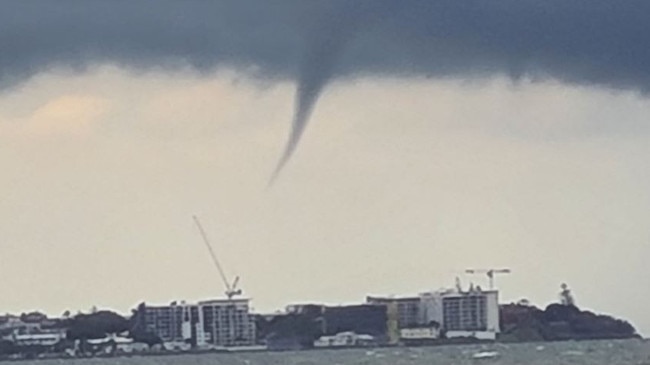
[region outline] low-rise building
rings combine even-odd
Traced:
[[[403,340],[434,340],[439,338],[440,334],[439,328],[431,327],[418,327],[414,328],[405,328],[400,330],[400,338]]]
[[[16,333],[25,334],[39,332],[41,328],[41,323],[34,321],[30,321],[26,322],[19,316],[8,314],[0,317],[0,333],[5,334],[11,334]]]
[[[42,346],[53,346],[65,339],[65,331],[55,331],[53,332],[38,333],[24,334],[15,334],[5,337],[6,340],[12,341],[15,345],[22,346],[31,346],[35,345]]]
[[[365,334],[357,334],[353,332],[343,332],[332,336],[322,336],[314,342],[314,347],[320,348],[345,347],[366,347],[375,346],[379,343],[373,336]]]

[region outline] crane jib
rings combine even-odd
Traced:
[[[239,276],[235,277],[232,284],[229,283],[222,267],[218,260],[216,255],[200,222],[197,216],[193,216],[194,221],[209,252],[212,260],[214,264],[217,269],[226,289],[225,293],[229,299],[236,295],[241,295],[241,290],[236,288],[239,281]]]

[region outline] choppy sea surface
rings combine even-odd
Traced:
[[[509,344],[471,345],[457,345],[430,347],[333,350],[315,350],[295,352],[276,352],[220,354],[196,354],[161,356],[140,356],[103,359],[49,360],[28,361],[21,364],[37,364],[42,365],[67,363],[105,365],[152,365],[156,364],[201,365],[347,365],[365,364],[394,365],[470,364],[474,365],[485,364],[506,365],[515,364],[538,365],[586,364],[593,365],[616,365],[637,364],[650,365],[650,340],[628,340],[624,341],[603,341]]]

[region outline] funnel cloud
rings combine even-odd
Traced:
[[[414,0],[407,2],[392,0],[311,0],[226,0],[217,2],[158,0],[105,1],[101,0],[43,2],[3,1],[0,17],[0,92],[7,92],[35,75],[53,68],[61,68],[81,72],[93,65],[110,63],[133,70],[173,70],[190,67],[198,72],[211,72],[223,68],[234,69],[258,78],[295,81],[297,85],[292,129],[283,154],[273,175],[274,179],[295,151],[319,96],[333,78],[397,76],[470,79],[505,75],[513,79],[554,80],[570,84],[647,93],[650,88],[650,25],[646,18],[650,11],[650,2],[643,0],[616,2],[609,0],[490,0]]]
[[[326,84],[333,75],[337,60],[346,43],[350,41],[358,27],[360,18],[366,13],[362,2],[349,9],[334,11],[324,19],[338,19],[340,26],[334,28],[327,22],[319,22],[309,32],[305,41],[305,50],[297,77],[297,87],[295,99],[295,109],[290,134],[285,149],[271,178],[270,184],[273,183],[296,149],[315,105]]]

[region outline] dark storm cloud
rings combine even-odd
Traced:
[[[292,79],[298,83],[293,131],[279,169],[295,148],[319,94],[331,78],[358,75],[421,75],[429,77],[476,77],[504,74],[514,78],[529,77],[538,79],[553,78],[563,82],[648,92],[650,87],[650,0],[293,0],[149,1],[127,0],[7,1],[0,3],[0,87],[5,89],[53,66],[83,70],[88,64],[110,62],[136,69],[155,67],[172,68],[188,64],[200,71],[209,71],[219,67],[234,67],[258,77]]]

